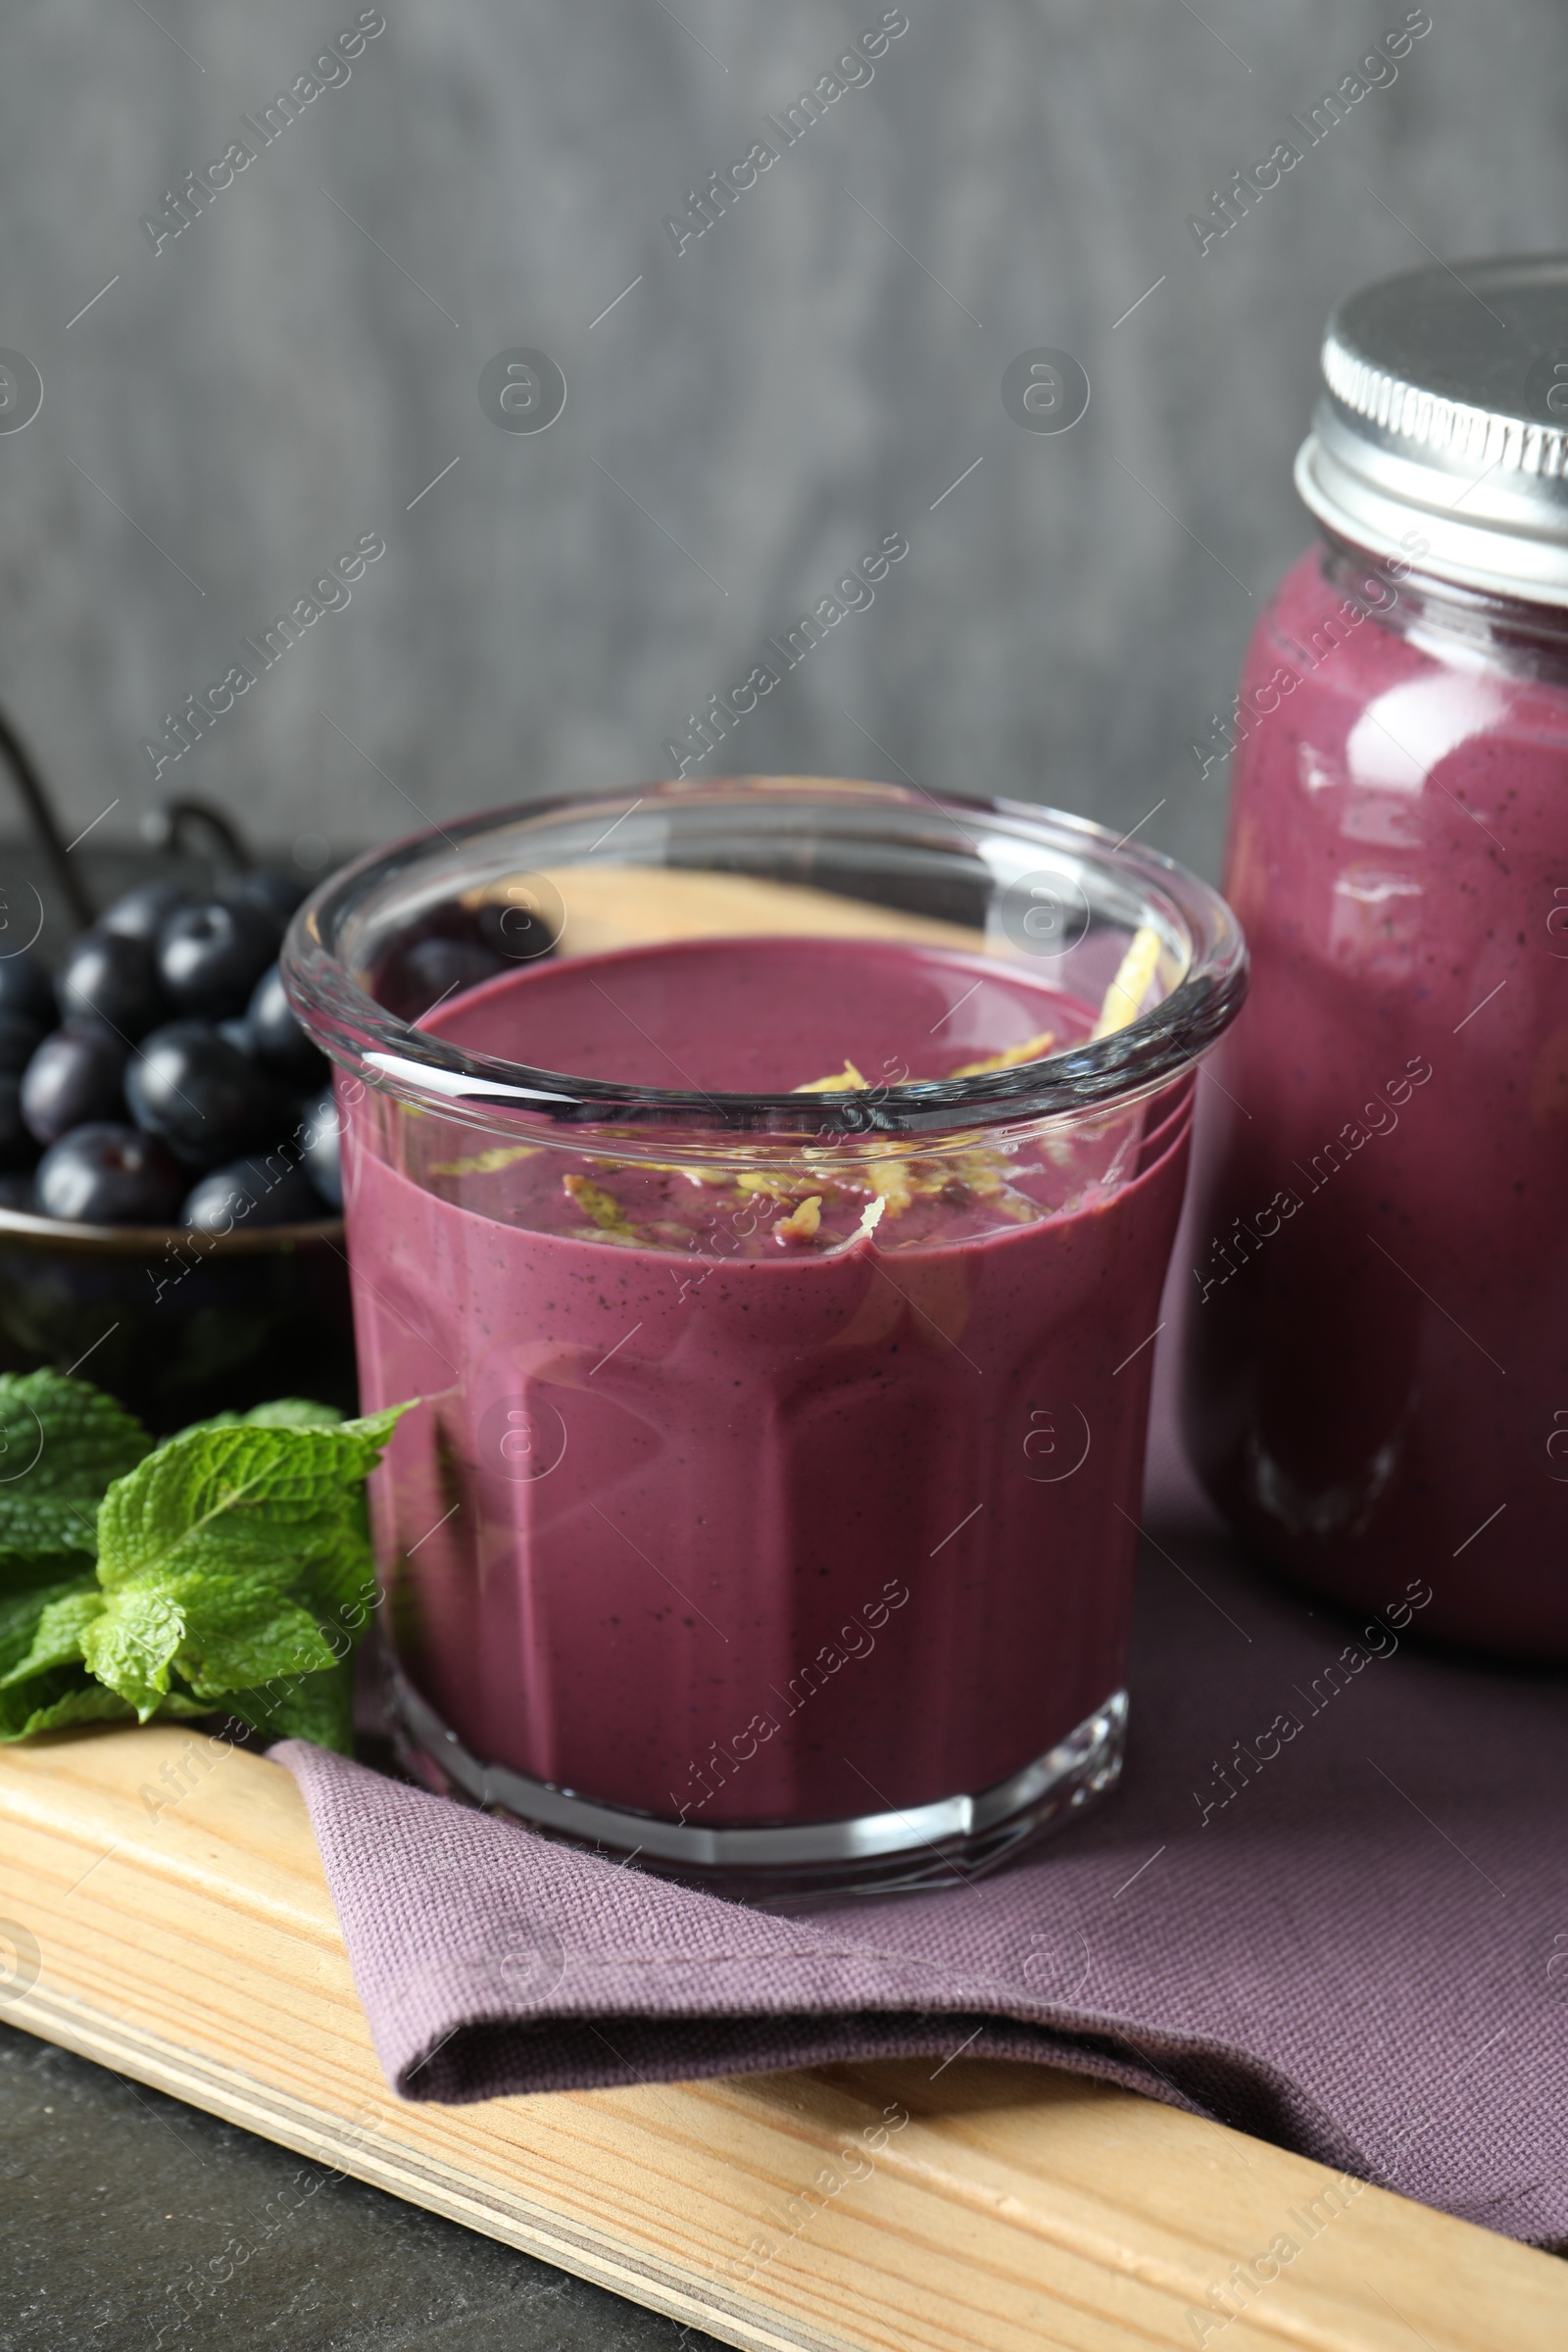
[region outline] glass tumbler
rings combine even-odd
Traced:
[[[755,777],[668,783],[504,809],[408,840],[332,877],[298,914],[284,953],[291,1001],[335,1064],[344,1120],[345,1211],[365,1408],[415,1398],[371,1485],[393,1715],[404,1753],[425,1780],[565,1838],[741,1894],[906,1886],[987,1865],[1114,1782],[1122,1756],[1130,1589],[1154,1326],[1186,1171],[1196,1062],[1241,1004],[1246,950],[1225,903],[1174,863],[1070,815],[860,781]]]

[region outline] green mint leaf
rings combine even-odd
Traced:
[[[152,1438],[120,1404],[85,1382],[43,1371],[24,1375],[0,1374],[0,1592],[53,1584],[64,1574],[87,1568],[95,1554],[97,1504],[110,1483],[130,1471],[151,1450]]]
[[[299,1736],[352,1754],[352,1647],[375,1594],[364,1487],[405,1406],[351,1422],[312,1399],[287,1398],[200,1424],[158,1446],[122,1408],[82,1381],[41,1373],[0,1377],[0,1741],[90,1721],[191,1717],[222,1707],[269,1736]]]
[[[89,1679],[80,1661],[80,1629],[103,1604],[90,1571],[59,1583],[0,1596],[0,1742],[74,1721],[101,1720],[107,1713],[123,1717],[131,1712],[124,1702]]]
[[[133,1718],[139,1712],[129,1699],[89,1675],[82,1658],[83,1640],[105,1613],[106,1600],[90,1571],[64,1582],[0,1598],[0,1742],[76,1723]],[[207,1711],[205,1705],[175,1690],[159,1699],[156,1710],[160,1715],[188,1715]]]
[[[81,1664],[83,1634],[104,1609],[103,1597],[89,1574],[64,1584],[39,1589],[16,1597],[0,1612],[0,1689],[16,1686],[29,1677],[60,1666]],[[20,1654],[10,1658],[7,1633],[21,1630],[24,1612],[31,1612],[31,1640],[16,1645]]]
[[[283,1588],[301,1581],[302,1547],[332,1553],[363,1503],[363,1481],[379,1458],[401,1407],[364,1419],[320,1426],[270,1427],[253,1423],[182,1431],[113,1485],[99,1511],[99,1583],[110,1592],[150,1574],[169,1577],[242,1572],[267,1578]]]
[[[294,1678],[327,1674],[346,1655],[365,1620],[374,1588],[363,1486],[399,1418],[401,1407],[354,1422],[235,1422],[187,1430],[148,1455],[108,1491],[99,1513],[98,1580],[106,1605],[81,1638],[86,1667],[147,1719],[167,1703],[176,1675],[195,1699],[233,1701],[234,1691],[268,1684],[275,1710]],[[288,1697],[291,1720],[308,1702]],[[334,1702],[331,1722],[341,1726],[341,1707]]]
[[[191,1425],[178,1435],[189,1436],[192,1428],[203,1430],[250,1426],[287,1428],[342,1425],[344,1417],[337,1408],[306,1398],[284,1397],[258,1405],[245,1412],[226,1411]]]
[[[134,1720],[135,1710],[114,1691],[89,1678],[82,1667],[56,1669],[10,1690],[0,1690],[0,1743],[74,1725],[110,1720]]]
[[[336,1652],[309,1610],[277,1597],[272,1591],[240,1588],[220,1596],[207,1595],[189,1615],[179,1652],[179,1668],[195,1695],[214,1700],[250,1686],[333,1668],[343,1643]]]
[[[263,1688],[237,1690],[224,1697],[224,1708],[270,1739],[302,1738],[350,1756],[354,1753],[352,1717],[353,1662],[347,1659],[327,1672],[314,1673]]]
[[[185,1635],[184,1612],[166,1594],[144,1590],[118,1594],[83,1633],[82,1656],[89,1673],[132,1704],[142,1722],[149,1721],[170,1690],[171,1671]]]
[[[83,1592],[96,1594],[97,1589],[90,1571],[84,1570],[55,1583],[0,1595],[0,1683],[9,1679],[33,1648],[41,1617],[53,1602]]]

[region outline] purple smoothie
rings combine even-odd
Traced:
[[[572,1138],[521,1150],[440,1118],[405,1119],[372,1095],[347,1139],[347,1204],[365,1407],[418,1394],[372,1490],[398,1651],[421,1690],[474,1754],[611,1804],[710,1825],[837,1820],[988,1788],[1049,1750],[1122,1686],[1152,1325],[1184,1183],[1190,1080],[1152,1103],[1034,1136],[1009,1156],[991,1145],[881,1171],[881,1200],[850,1153],[755,1140],[748,1184],[682,1166],[677,1148],[638,1166]],[[1094,1009],[999,960],[891,943],[784,938],[703,941],[531,966],[454,1001],[429,1025],[463,1048],[581,1075],[695,1091],[790,1091],[853,1064],[873,1085],[943,1076],[1051,1032],[1057,1051],[1088,1034]]]
[[[1218,1051],[1200,1128],[1184,1408],[1190,1450],[1216,1498],[1269,1561],[1350,1603],[1371,1604],[1407,1574],[1432,1582],[1429,1631],[1515,1654],[1568,1656],[1568,940],[1557,934],[1568,877],[1568,684],[1381,620],[1388,585],[1326,574],[1320,550],[1293,569],[1259,627],[1244,674],[1226,892],[1246,928],[1253,963],[1250,1001]]]

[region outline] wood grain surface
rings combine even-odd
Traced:
[[[1568,2267],[1370,2186],[1348,2197],[1325,2168],[1119,2090],[1044,2069],[987,2062],[889,2062],[696,2084],[514,2098],[458,2108],[410,2107],[391,2096],[377,2068],[301,1796],[283,1769],[176,1726],[63,1735],[0,1751],[0,1919],[37,1943],[38,1977],[3,2013],[42,2036],[741,2346],[847,2352],[1014,2352],[1224,2344],[1227,2352],[1559,2352],[1568,2338]],[[1284,2233],[1302,2247],[1271,2282],[1232,2291],[1229,2323],[1209,2297]],[[846,2147],[873,2142],[887,2139],[837,2194],[822,2195]]]

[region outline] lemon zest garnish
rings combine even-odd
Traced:
[[[628,1239],[634,1239],[622,1206],[609,1191],[580,1174],[565,1174],[563,1179],[564,1188],[575,1206],[601,1231]]]
[[[726,1172],[680,1163],[642,1162],[637,1164],[646,1172],[682,1176],[694,1184],[707,1189],[723,1189],[731,1180]],[[627,1163],[598,1161],[594,1163],[608,1168],[619,1168]]]
[[[431,1176],[462,1177],[494,1173],[527,1157],[537,1155],[545,1147],[521,1147],[494,1148],[469,1157],[431,1164],[425,1172]]]
[[[1047,1031],[992,1055],[964,1064],[950,1073],[951,1078],[956,1079],[1007,1069],[1043,1057],[1054,1044],[1054,1032]]]
[[[813,1195],[801,1201],[791,1214],[778,1220],[773,1229],[775,1236],[784,1241],[809,1241],[816,1237],[821,1221],[821,1197]]]
[[[867,1163],[865,1177],[880,1204],[893,1214],[901,1213],[910,1205],[915,1196],[915,1188],[908,1163],[901,1160],[883,1160]]]
[[[827,1076],[795,1088],[792,1092],[821,1094],[867,1090],[868,1082],[847,1057],[842,1074]]]
[[[956,1155],[944,1165],[944,1181],[951,1177],[962,1182],[979,1198],[993,1198],[1004,1190],[1007,1162],[1004,1156],[982,1148]]]
[[[1156,971],[1161,943],[1157,933],[1146,926],[1137,929],[1106,991],[1099,1018],[1090,1036],[1099,1039],[1124,1028],[1136,1018]]]
[[[748,1172],[735,1179],[737,1190],[747,1197],[758,1196],[781,1201],[795,1200],[800,1192],[800,1184],[785,1177],[757,1172]]]

